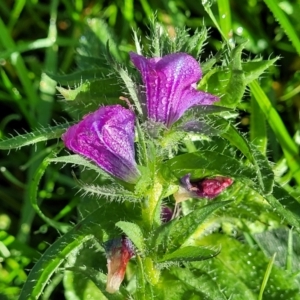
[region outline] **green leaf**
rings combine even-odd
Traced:
[[[254,97],[252,95],[251,100],[251,105],[250,126],[250,139],[251,143],[253,143],[262,154],[266,156],[267,144],[268,143],[267,134],[266,121],[264,117],[264,115]]]
[[[206,72],[204,76],[201,80],[198,85],[198,89],[200,89],[219,96],[223,96],[226,92],[226,88],[229,82],[231,74],[229,67],[220,67],[218,66],[214,68],[212,68],[212,66],[216,61],[213,59],[205,63],[204,66]],[[232,108],[226,104],[223,105],[222,101],[218,102],[216,106],[220,106],[230,108]]]
[[[138,113],[138,114],[142,116],[143,114],[140,101],[139,100],[138,93],[135,84],[129,74],[127,70],[120,65],[119,63],[114,60],[110,53],[110,46],[108,42],[107,44],[107,58],[109,61],[112,67],[119,76],[123,81],[127,89],[136,109]]]
[[[145,253],[146,248],[142,231],[138,225],[130,222],[128,222],[120,221],[116,223],[116,226],[120,228],[129,238],[137,248],[142,254]]]
[[[67,300],[86,300],[95,299],[104,300],[109,299],[113,300],[124,299],[124,295],[122,295],[123,288],[121,286],[120,291],[113,294],[106,293],[106,288],[107,276],[102,273],[107,271],[107,260],[103,249],[99,242],[95,239],[91,239],[80,247],[72,251],[72,252],[68,257],[65,266],[66,271],[64,273],[64,287],[67,292],[66,295]],[[125,295],[129,293],[126,291]]]
[[[69,300],[75,300],[75,295],[70,293],[71,285],[78,284],[72,287],[81,289],[81,293],[84,293],[84,298],[80,295],[82,297],[77,300],[83,300],[93,299],[102,300],[106,299],[111,300],[121,300],[125,297],[119,292],[113,293],[115,294],[110,294],[105,291],[106,282],[107,280],[107,276],[91,267],[87,267],[84,265],[82,266],[78,266],[68,267],[67,270],[71,271],[79,276],[78,280],[73,281],[75,280],[74,274],[67,274],[67,277],[65,277],[65,282],[68,281],[68,286],[66,286],[69,296]],[[90,284],[86,282],[88,277],[94,284]],[[83,282],[84,286],[80,286]],[[100,291],[102,292],[100,295]]]
[[[84,157],[77,154],[73,154],[73,155],[62,156],[49,158],[49,162],[59,163],[77,165],[82,166],[85,168],[93,170],[105,178],[111,178],[110,175],[102,170],[101,168],[84,158]]]
[[[0,149],[3,150],[10,150],[15,148],[19,148],[37,143],[42,141],[46,141],[51,139],[60,138],[61,136],[65,131],[71,124],[67,123],[68,124],[63,124],[47,128],[42,128],[33,132],[20,135],[0,141]]]
[[[222,154],[217,151],[202,150],[202,151],[184,154],[176,157],[168,161],[163,165],[162,172],[168,179],[170,170],[174,177],[175,176],[177,180],[190,172],[193,179],[200,179],[208,176],[219,175],[229,176],[248,183],[253,185],[256,178],[256,174],[253,168],[246,167],[243,165],[236,159],[227,155]],[[249,181],[252,180],[253,182]]]
[[[300,54],[300,41],[298,32],[295,30],[294,25],[291,24],[288,18],[284,13],[280,6],[279,5],[278,1],[270,0],[264,0],[264,1],[280,24],[283,29],[284,33],[285,32],[295,48],[299,56]]]
[[[300,163],[299,150],[297,145],[291,137],[286,128],[286,127],[278,113],[275,109],[270,101],[262,89],[259,85],[257,81],[253,81],[250,85],[251,92],[255,98],[257,102],[265,116],[265,117],[276,136],[282,148],[288,164],[289,168],[291,169],[292,175],[296,180],[299,185],[300,183]]]
[[[70,74],[54,74],[46,72],[46,73],[49,77],[57,82],[61,85],[70,85],[68,86],[78,85],[88,81],[89,82],[105,80],[104,76],[108,76],[106,74],[109,70],[110,69],[101,67],[103,68],[98,67],[100,68],[92,68],[85,70],[79,70],[74,72]]]
[[[45,252],[40,259],[34,266],[30,273],[21,293],[20,300],[29,300],[38,299],[53,274],[72,252],[80,247],[85,243],[90,240],[98,243],[103,241],[102,235],[106,237],[115,236],[119,233],[115,229],[115,222],[121,218],[127,218],[123,215],[127,215],[126,209],[122,204],[116,203],[112,203],[108,206],[102,202],[93,212],[87,215],[83,220],[52,244]]]
[[[42,162],[37,169],[34,175],[29,187],[29,191],[30,201],[32,206],[38,215],[49,225],[64,233],[68,231],[71,227],[69,224],[58,222],[53,220],[45,215],[41,210],[39,206],[38,195],[39,188],[39,184],[47,168],[50,163],[49,159],[56,155],[61,150],[55,150],[57,151],[52,151]]]
[[[163,256],[158,262],[175,261],[196,261],[205,260],[214,257],[219,254],[220,250],[214,250],[207,247],[202,247],[186,246],[188,247],[183,247],[178,249],[171,253],[169,253]]]
[[[171,223],[168,236],[168,252],[169,252],[178,248],[182,246],[197,229],[213,212],[220,208],[232,203],[232,201],[223,201],[221,202],[214,202],[209,204],[194,211],[178,220],[175,220]]]
[[[267,69],[275,63],[278,58],[270,59],[271,60],[251,61],[243,62],[241,58],[242,53],[245,43],[242,43],[232,50],[230,54],[231,56],[231,61],[227,66],[217,67],[208,69],[207,72],[200,82],[199,87],[213,94],[216,94],[220,96],[220,101],[215,104],[218,105],[230,108],[236,108],[237,104],[240,103],[246,89],[246,86],[263,74]],[[208,68],[204,65],[206,69]]]
[[[245,91],[246,84],[244,72],[242,68],[242,62],[241,58],[242,50],[244,49],[245,43],[243,43],[234,48],[231,53],[231,61],[229,66],[230,70],[230,78],[225,90],[225,94],[218,103],[222,106],[232,107],[236,107],[236,105],[240,102]]]
[[[275,248],[277,254],[275,259],[276,265],[278,265],[282,268],[296,273],[299,269],[300,263],[300,238],[299,233],[286,228],[278,228],[278,229],[266,231],[259,233],[253,235],[255,240],[258,244],[267,257],[272,257]]]
[[[275,184],[273,194],[266,197],[266,199],[269,203],[281,216],[285,218],[285,222],[286,222],[291,225],[296,227],[298,230],[300,227],[300,203],[286,191],[281,187]]]
[[[57,90],[64,96],[65,100],[81,102],[88,104],[89,101],[96,101],[99,105],[102,101],[103,103],[108,102],[111,100],[119,99],[118,98],[121,94],[121,90],[117,83],[117,79],[112,77],[110,78],[103,78],[91,81],[85,81],[76,88],[72,90],[73,89],[66,89],[61,87],[57,87]]]
[[[110,44],[110,51],[114,58],[120,61],[122,60],[122,56],[120,50],[120,42],[118,41],[118,37],[114,35],[113,31],[103,19],[99,18],[91,18],[88,22],[89,29],[91,30],[91,34],[89,36],[91,39],[84,45],[88,48],[89,48],[87,52],[90,53],[92,49],[93,51],[97,51],[98,56],[101,56],[102,52],[99,52],[99,47],[101,47],[104,51],[108,40]],[[92,40],[94,40],[94,44],[93,42]]]
[[[186,52],[190,54],[196,58],[198,58],[202,51],[202,49],[208,36],[208,31],[206,27],[202,26],[201,29],[201,31],[198,31],[198,27],[196,30],[192,35],[185,39],[187,40],[185,45],[183,47],[182,52]]]
[[[269,279],[270,274],[275,260],[276,254],[276,252],[275,252],[267,267],[264,278],[263,279],[263,283],[262,281],[261,287],[258,298],[258,300],[262,300],[263,298],[263,294],[266,287],[267,283]]]
[[[206,61],[201,64],[201,68],[205,78],[205,76],[209,71],[214,70],[214,72],[217,71],[217,68],[212,69],[215,64],[219,61],[224,51],[223,49],[222,49],[218,51],[214,56],[210,58]],[[206,79],[202,78],[200,82],[199,81],[199,86],[201,86],[202,81]]]
[[[84,197],[87,196],[102,198],[106,199],[111,202],[112,200],[119,201],[127,201],[136,202],[140,200],[135,194],[128,190],[127,190],[120,185],[115,184],[107,185],[101,185],[87,184],[81,181],[77,181],[77,182]]]
[[[269,262],[262,252],[255,249],[247,245],[225,235],[219,234],[211,234],[196,242],[200,246],[215,244],[219,244],[222,250],[217,257],[205,262],[195,262],[191,263],[193,267],[202,272],[207,272],[211,277],[215,279],[219,287],[224,293],[226,297],[235,300],[246,299],[253,300],[257,300],[262,282]],[[264,292],[264,299],[291,299],[300,300],[299,287],[295,279],[290,273],[283,270],[274,265]]]
[[[137,31],[133,29],[134,40],[136,51],[137,54],[142,55],[142,47],[140,37],[138,35]]]
[[[92,299],[107,300],[104,296],[106,277],[101,271],[105,272],[106,258],[103,250],[99,243],[96,239],[91,239],[74,250],[73,250],[71,254],[66,258],[63,283],[65,291],[68,291],[65,294],[66,300],[87,300]]]
[[[222,36],[225,41],[229,40],[228,39],[228,35],[227,37],[221,28],[220,28],[219,24],[216,19],[214,14],[211,9],[212,3],[213,2],[207,1],[203,1],[202,4],[205,10],[214,24],[215,26],[218,30]]]
[[[253,61],[243,62],[242,64],[242,68],[244,72],[245,78],[245,84],[247,85],[259,77],[271,66],[279,59],[279,57],[275,57],[277,58],[267,60]]]
[[[201,292],[195,291],[194,287],[189,285],[187,280],[180,281],[175,275],[171,275],[169,271],[164,271],[160,277],[159,284],[153,287],[157,299],[180,300],[184,299],[195,300],[201,299],[210,300],[214,300],[212,299],[202,297],[205,296]]]
[[[198,106],[194,106],[189,109],[185,114],[193,113],[196,117],[202,117],[203,115],[220,114],[224,112],[235,113],[235,111],[229,108],[220,106],[208,105],[200,105]]]
[[[89,92],[90,87],[90,83],[88,82],[81,84],[76,88],[74,89],[66,89],[62,87],[56,87],[56,88],[61,94],[63,96],[65,100],[71,101],[76,100],[77,96],[79,96],[80,93],[85,93]]]
[[[217,1],[218,5],[219,15],[219,19],[220,27],[224,35],[228,40],[232,34],[232,33],[231,12],[229,0],[219,0]]]
[[[49,247],[32,269],[24,285],[20,295],[20,300],[31,300],[38,299],[53,274],[57,269],[65,260],[68,255],[75,249],[79,247],[88,240],[95,238],[94,232],[100,232],[102,228],[98,224],[100,213],[100,209],[98,209],[73,228],[73,229],[60,238]]]
[[[274,180],[275,176],[274,173],[266,156],[263,155],[255,146],[250,144],[250,148],[252,152],[252,154],[255,160],[255,166],[257,170],[258,174],[258,180],[264,195],[268,195],[272,193],[274,184]]]
[[[112,77],[110,78],[105,78],[99,79],[95,81],[87,81],[81,84],[74,89],[59,87],[56,88],[67,101],[63,102],[66,108],[74,117],[78,118],[78,114],[80,118],[85,115],[98,109],[101,104],[122,104],[121,100],[118,99],[122,94],[121,88],[117,83],[117,79]]]
[[[266,157],[258,150],[257,150],[255,146],[250,144],[237,130],[234,126],[233,126],[226,120],[222,118],[212,120],[212,124],[217,128],[226,128],[226,130],[220,132],[220,135],[229,141],[233,145],[239,149],[253,165],[255,167],[259,184],[264,194],[269,195],[272,191],[274,180],[274,174]]]
[[[62,281],[63,279],[63,274],[59,273],[57,274],[55,274],[52,279],[48,284],[47,286],[44,290],[43,294],[41,298],[41,300],[50,300],[52,296],[52,295]],[[74,298],[73,300],[75,300]]]
[[[183,283],[193,288],[194,291],[202,292],[203,296],[204,297],[200,299],[213,300],[229,300],[224,294],[217,282],[207,273],[193,272],[187,268],[171,268],[169,273],[175,276]]]

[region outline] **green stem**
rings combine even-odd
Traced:
[[[152,230],[155,219],[156,212],[158,203],[159,203],[161,195],[163,191],[163,187],[158,181],[154,179],[154,181],[153,186],[142,205],[142,216],[145,226],[146,230],[150,231]]]
[[[136,258],[138,268],[137,279],[137,291],[138,299],[145,300],[146,300],[145,291],[145,280],[144,269],[141,258],[137,253]]]
[[[210,7],[210,5],[211,5],[209,1],[202,1],[202,4],[205,10],[209,16],[220,33],[224,40],[224,41],[228,41],[228,37],[224,34],[223,30],[220,28],[219,24],[216,19]]]
[[[143,132],[140,125],[139,121],[137,119],[136,124],[136,126],[137,130],[139,143],[140,147],[141,158],[139,162],[142,165],[148,165],[148,159],[147,150],[144,133]]]

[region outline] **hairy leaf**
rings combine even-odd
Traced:
[[[196,270],[208,272],[212,278],[214,278],[227,297],[234,300],[246,299],[257,300],[260,289],[269,261],[261,252],[251,247],[225,235],[217,234],[212,234],[198,241],[198,245],[208,245],[212,243],[220,245],[222,249],[220,253],[217,257],[205,262],[195,262],[191,265],[196,268],[195,275],[198,274]],[[294,278],[287,272],[275,266],[273,266],[264,294],[264,299],[279,299],[282,297],[285,299],[300,299],[299,292],[299,287]]]
[[[214,250],[207,247],[202,247],[186,246],[188,247],[183,247],[178,249],[171,253],[168,253],[162,257],[159,261],[160,262],[173,261],[196,261],[205,260],[213,257],[217,255],[221,251],[219,250]]]
[[[120,221],[116,223],[116,226],[120,228],[128,237],[133,243],[141,253],[144,253],[146,249],[146,246],[145,246],[143,234],[139,226],[136,224],[129,222]]]
[[[38,130],[34,131],[30,133],[22,134],[23,135],[18,134],[17,136],[0,141],[0,149],[3,150],[10,150],[15,148],[19,148],[37,143],[42,141],[46,141],[51,139],[60,138],[61,136],[65,131],[71,124],[66,123],[68,124],[63,124],[47,128],[42,128]]]

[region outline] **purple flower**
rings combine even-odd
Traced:
[[[173,211],[169,207],[165,206],[163,208],[162,206],[161,213],[161,220],[163,223],[167,223],[168,222],[172,219],[173,215]]]
[[[202,75],[201,69],[197,61],[191,56],[185,53],[176,53],[167,55],[163,57],[151,58],[148,59],[131,51],[130,56],[133,63],[140,72],[146,89],[146,99],[148,118],[158,122],[163,122],[168,128],[181,117],[188,108],[197,105],[210,105],[219,99],[215,96],[196,89],[196,83],[201,79]]]
[[[190,198],[204,198],[213,199],[216,197],[234,182],[231,178],[222,176],[216,176],[212,178],[206,178],[199,180],[194,181],[190,182],[190,175],[192,174],[187,174],[180,179],[181,186],[177,192],[174,196],[176,200],[176,202],[180,202]]]
[[[114,293],[119,290],[119,288],[124,278],[127,264],[130,259],[134,256],[134,247],[131,241],[127,237],[123,236],[120,238],[110,240],[104,244],[107,260],[107,265],[108,271],[107,280],[106,291],[110,293]]]
[[[119,105],[100,107],[98,110],[85,116],[84,119],[77,124],[70,127],[62,137],[67,148],[95,162],[104,170],[114,176],[130,183],[135,183],[138,179],[140,175],[135,161],[134,146],[134,128],[135,114],[130,110],[126,109]]]

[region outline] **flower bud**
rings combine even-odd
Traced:
[[[213,199],[219,195],[223,191],[233,183],[233,181],[231,178],[222,176],[217,176],[210,178],[206,178],[199,180],[195,180],[191,181],[190,178],[191,174],[187,174],[180,179],[180,186],[178,191],[174,195],[177,203],[186,200],[190,198],[204,198]]]
[[[172,219],[173,213],[173,212],[169,207],[163,206],[161,212],[161,220],[163,223],[167,223],[168,222]]]
[[[123,236],[120,238],[118,238],[107,241],[104,245],[107,259],[107,265],[108,271],[107,280],[106,291],[110,293],[114,293],[119,290],[119,288],[124,278],[127,264],[130,259],[134,256],[134,247],[131,241],[127,237]]]
[[[85,157],[90,159],[96,163],[104,170],[114,176],[130,183],[134,183],[138,180],[140,173],[135,162],[134,143],[134,126],[135,116],[132,111],[119,105],[101,107],[96,111],[87,115],[79,123],[72,126],[65,132],[62,138],[67,148]]]

